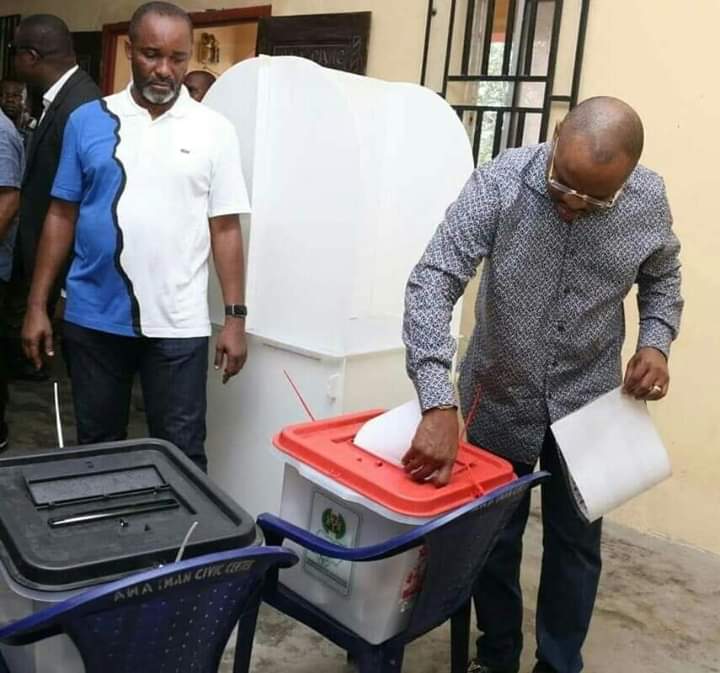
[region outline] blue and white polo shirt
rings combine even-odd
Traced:
[[[191,99],[184,86],[172,109],[153,120],[147,110],[136,104],[128,87],[125,91],[83,105],[72,113],[66,126],[61,157],[51,196],[79,204],[72,264],[66,282],[65,320],[84,327],[125,336],[170,337],[195,337],[210,335],[207,293],[210,235],[208,218],[250,211],[235,129],[222,115]]]

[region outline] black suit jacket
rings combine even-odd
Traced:
[[[33,133],[28,150],[24,177],[21,192],[18,237],[16,248],[25,278],[31,280],[39,241],[50,201],[50,193],[59,162],[65,126],[68,118],[75,109],[86,102],[100,98],[102,94],[95,82],[82,70],[78,69],[64,85],[48,108],[41,122]]]

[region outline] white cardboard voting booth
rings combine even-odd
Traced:
[[[230,119],[237,129],[253,213],[243,220],[247,257],[248,361],[242,372],[224,387],[217,373],[210,372],[208,388],[208,451],[211,477],[252,514],[279,509],[283,464],[273,455],[271,437],[283,427],[307,418],[283,372],[290,374],[315,416],[321,418],[355,410],[395,406],[414,395],[406,376],[401,332],[404,290],[410,271],[474,167],[466,131],[449,105],[431,90],[407,83],[391,83],[327,69],[297,57],[259,57],[233,66],[211,88],[204,102]],[[211,319],[216,326],[224,324],[223,302],[213,273],[211,283]]]

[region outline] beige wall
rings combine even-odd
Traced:
[[[16,13],[26,15],[37,13],[53,13],[64,19],[72,31],[83,31],[100,30],[104,24],[127,21],[135,9],[147,0],[0,0],[0,14],[5,15]],[[230,0],[230,2],[221,0],[176,0],[176,4],[190,11],[202,11],[209,9],[236,8],[271,4],[269,0]]]
[[[672,388],[667,400],[652,406],[653,415],[672,454],[674,478],[622,509],[614,518],[639,529],[657,533],[720,553],[720,340],[717,321],[720,304],[720,219],[716,202],[720,187],[718,124],[720,95],[712,70],[717,59],[717,27],[720,23],[720,3],[694,0],[679,3],[674,0],[602,0],[591,5],[581,97],[603,94],[617,95],[636,107],[645,121],[647,139],[643,163],[665,176],[676,229],[683,245],[683,283],[686,302],[682,333],[671,355]],[[635,306],[628,304],[628,325],[636,322]],[[637,334],[628,335],[630,346]]]
[[[421,6],[428,7],[424,0],[275,0],[272,4],[273,14],[278,16],[299,14],[365,11],[372,11],[370,41],[368,59],[368,75],[389,80],[415,81],[419,79],[424,37],[424,11]]]
[[[176,0],[177,4],[190,11],[202,11],[206,9],[237,8],[272,4],[274,15],[287,15],[359,11],[373,11],[369,52],[368,75],[392,80],[415,81],[419,79],[421,58],[424,41],[425,0],[274,0]],[[103,24],[128,20],[132,12],[145,0],[1,0],[0,5],[0,15],[19,13],[25,15],[41,12],[50,12],[62,17],[73,30],[100,30]]]
[[[716,28],[720,19],[720,4],[696,0],[680,3],[670,0],[654,0],[651,13],[647,0],[602,0],[591,3],[580,98],[611,94],[630,102],[640,113],[646,126],[646,147],[642,162],[665,177],[677,232],[683,245],[683,293],[687,301],[681,335],[673,349],[670,362],[672,383],[668,398],[650,408],[672,457],[674,477],[618,510],[610,518],[642,531],[657,534],[720,554],[720,386],[720,343],[717,314],[720,303],[720,276],[715,265],[720,256],[720,229],[714,195],[720,193],[720,173],[716,164],[720,149],[717,132],[720,92],[714,83],[710,68],[715,59]],[[632,356],[637,335],[637,313],[634,293],[626,303],[628,331],[624,358]],[[467,289],[462,333],[469,333],[476,286]],[[570,72],[561,56],[556,93],[567,93]],[[568,24],[577,20],[577,2],[569,4]],[[572,42],[563,34],[566,56],[572,57]]]

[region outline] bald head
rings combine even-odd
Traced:
[[[63,20],[56,16],[47,14],[38,14],[24,18],[19,25],[16,34],[16,43],[20,45],[34,49],[41,55],[45,57],[51,56],[75,60],[75,56],[72,37],[68,27]]]
[[[208,90],[216,80],[215,76],[207,71],[195,70],[187,74],[185,78],[184,83],[193,99],[201,103]]]
[[[607,97],[597,97],[586,100],[573,109],[558,127],[558,134],[548,167],[548,181],[550,198],[555,202],[560,217],[569,222],[584,213],[598,208],[611,207],[618,198],[623,186],[630,177],[638,162],[643,149],[643,127],[639,116],[629,105],[615,98]]]
[[[44,92],[49,88],[70,68],[76,64],[72,35],[64,21],[57,16],[46,14],[35,14],[27,17],[21,21],[16,30],[14,41],[15,49],[14,66],[18,78],[34,89]]]
[[[638,162],[642,152],[644,140],[643,126],[639,115],[626,103],[614,97],[594,97],[581,102],[567,115],[560,128],[560,144],[570,141],[581,141],[591,154],[593,160],[599,164],[607,164],[617,159],[619,154],[624,154],[634,165]]]

